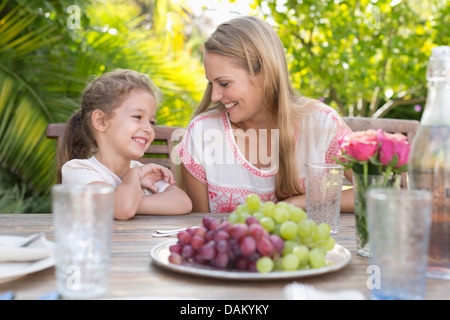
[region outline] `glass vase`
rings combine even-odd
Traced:
[[[356,232],[357,254],[364,257],[371,257],[369,230],[367,224],[366,196],[366,192],[371,188],[377,187],[378,188],[393,188],[400,189],[401,185],[401,175],[396,175],[392,174],[388,175],[377,175],[361,174],[353,172],[354,205]]]

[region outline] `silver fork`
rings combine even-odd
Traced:
[[[163,234],[157,233],[153,233],[152,236],[155,237],[168,237],[177,236],[178,232],[173,232],[175,233],[161,233]]]
[[[156,230],[155,229],[156,233],[160,234],[164,234],[177,233],[188,229],[186,228],[181,228],[177,229],[173,229],[161,230]]]
[[[41,232],[37,234],[36,234],[29,239],[25,242],[18,247],[27,247],[45,235],[43,234],[45,233]]]
[[[160,230],[156,230],[155,229],[156,233],[163,234],[167,234],[176,233],[189,229],[187,228],[178,228],[180,229],[174,229]],[[193,226],[195,227],[189,227],[192,229],[198,228],[198,226]]]

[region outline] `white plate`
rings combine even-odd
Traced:
[[[332,262],[332,264],[323,268],[292,271],[281,271],[266,273],[261,273],[255,272],[217,269],[212,267],[193,263],[189,263],[178,265],[170,263],[168,260],[170,254],[169,247],[177,242],[177,240],[173,241],[162,243],[152,248],[150,255],[153,262],[160,267],[177,272],[182,273],[207,277],[211,278],[249,280],[262,280],[285,279],[308,277],[336,271],[342,268],[350,262],[351,258],[351,253],[345,248],[337,244],[335,245],[334,249],[328,252],[326,258],[326,262]]]
[[[17,279],[31,273],[43,270],[50,267],[54,266],[55,262],[53,254],[50,257],[36,261],[30,262],[12,262],[0,263],[0,283],[3,283]],[[1,238],[22,239],[21,237],[5,236],[1,236]],[[51,247],[54,248],[54,242],[48,241]]]

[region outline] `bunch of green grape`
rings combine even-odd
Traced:
[[[284,247],[279,257],[272,257],[264,256],[258,259],[256,265],[258,272],[283,271],[290,271],[323,267],[328,264],[325,259],[327,252],[333,249],[335,244],[335,239],[330,236],[330,228],[328,224],[322,223],[318,225],[312,220],[308,219],[305,211],[293,205],[283,202],[274,203],[270,201],[262,202],[257,194],[250,194],[246,199],[246,203],[239,205],[228,217],[228,221],[234,224],[239,223],[245,223],[247,219],[251,216],[255,217],[260,223],[265,230],[280,237],[284,240]]]

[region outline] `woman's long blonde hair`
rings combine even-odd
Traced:
[[[300,188],[295,150],[295,130],[301,108],[311,100],[297,95],[290,84],[286,58],[284,48],[279,37],[273,28],[265,21],[253,16],[240,16],[218,26],[205,43],[205,51],[226,56],[239,66],[247,70],[256,82],[255,76],[261,72],[262,78],[261,94],[263,98],[264,106],[279,129],[279,165],[275,185],[275,192],[278,199],[282,200],[288,197],[298,195],[302,193]],[[195,111],[194,116],[211,109],[225,109],[221,103],[211,104],[212,87],[208,85],[199,106]]]

